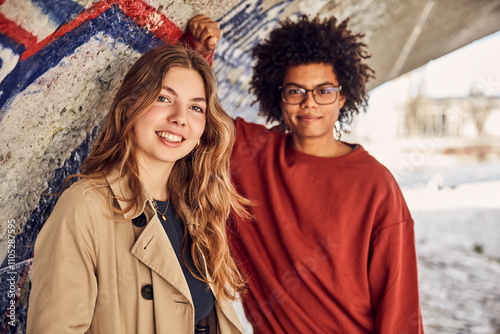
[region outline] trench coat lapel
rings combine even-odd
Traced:
[[[216,302],[216,308],[217,306],[227,319],[229,321],[242,333],[244,333],[244,330],[237,314],[231,301],[227,299],[218,299]],[[213,282],[211,275],[206,271],[207,278],[209,282],[208,284],[211,290],[215,293],[215,287]],[[203,255],[203,259],[205,266],[206,270],[206,260]],[[219,322],[219,326],[222,326],[222,323]],[[217,314],[220,314],[219,309]]]
[[[186,299],[192,303],[190,291],[182,270],[179,263],[172,246],[159,220],[155,215],[146,226],[144,230],[139,237],[132,248],[131,252],[134,256],[160,276],[167,281],[180,292],[184,295]]]
[[[168,282],[180,292],[192,303],[191,295],[181,267],[170,242],[161,223],[157,217],[152,203],[152,199],[143,186],[139,195],[139,209],[129,211],[124,214],[124,219],[129,220],[135,218],[148,211],[148,217],[152,217],[137,239],[131,250],[131,252],[135,257]],[[127,180],[119,177],[118,171],[114,170],[106,179],[115,197],[116,201],[122,210],[126,208],[129,204],[126,200],[132,199],[134,195],[129,188]]]
[[[139,198],[139,208],[130,211],[124,214],[124,219],[130,223],[131,219],[135,218],[144,213],[151,218],[144,229],[138,237],[131,250],[131,252],[136,258],[147,266],[153,271],[152,280],[154,291],[160,292],[157,289],[164,289],[165,284],[169,284],[177,290],[193,305],[190,291],[177,257],[161,223],[158,218],[152,203],[152,199],[143,186]],[[134,195],[128,187],[127,181],[124,178],[120,178],[117,169],[106,178],[120,209],[124,209],[130,204],[127,200],[133,198]],[[222,311],[227,321],[218,320],[221,332],[232,332],[229,322],[243,334],[243,329],[239,321],[238,316],[232,305],[231,301],[227,300],[217,300],[216,303],[218,310]],[[166,323],[157,323],[157,331],[166,326]],[[215,291],[214,285],[209,283],[211,290]],[[159,277],[163,278],[167,283],[158,280]],[[162,317],[158,317],[157,321],[161,322]],[[193,322],[194,324],[194,308],[193,310]],[[207,280],[212,281],[209,275]],[[204,258],[205,266],[206,271],[206,263]]]

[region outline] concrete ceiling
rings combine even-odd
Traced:
[[[322,17],[335,16],[340,19],[350,18],[350,26],[353,31],[366,33],[365,39],[372,55],[369,64],[376,72],[377,78],[370,83],[370,89],[421,66],[432,60],[440,57],[472,42],[500,30],[500,0],[335,0],[331,1],[319,0],[297,0],[290,2],[280,14],[281,19],[298,12],[313,15],[318,14]],[[216,6],[210,5],[211,1],[207,1],[206,12],[214,18],[226,14],[218,11],[240,2],[236,0],[224,0]],[[260,5],[264,11],[284,1],[263,0]]]
[[[352,20],[358,30],[368,32],[367,40],[372,57],[370,63],[377,73],[377,79],[371,83],[372,88],[421,66],[432,60],[442,56],[481,38],[500,30],[500,0],[478,0],[474,1],[454,0],[401,1],[395,0],[385,1],[371,1],[374,10],[379,7],[384,8],[384,13],[373,15],[368,11],[351,14]]]

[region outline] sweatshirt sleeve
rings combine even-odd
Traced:
[[[97,293],[97,278],[95,273],[97,248],[95,224],[95,214],[92,203],[81,189],[71,187],[64,192],[58,201],[51,215],[43,227],[35,243],[34,261],[31,276],[32,285],[29,303],[27,333],[85,333],[89,328],[93,317]]]
[[[372,254],[369,267],[369,277],[370,291],[372,298],[373,308],[375,312],[375,333],[406,333],[410,334],[423,333],[423,329],[419,301],[417,266],[413,222],[412,219],[386,226],[377,234],[372,242]]]
[[[194,38],[192,34],[188,28],[185,33],[181,39],[181,43],[183,43],[189,48],[197,51],[195,48]],[[207,62],[212,66],[213,64],[213,60],[215,52],[215,49],[210,52],[205,54],[200,53]]]

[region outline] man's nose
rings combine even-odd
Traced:
[[[317,106],[318,105],[314,97],[314,95],[313,91],[309,90],[305,92],[304,99],[301,104],[302,105],[306,108],[313,106]]]

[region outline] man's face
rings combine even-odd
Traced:
[[[314,140],[331,140],[334,135],[334,129],[339,113],[345,102],[345,97],[339,92],[332,94],[336,94],[335,102],[328,104],[318,104],[313,97],[313,92],[309,91],[302,102],[294,105],[285,103],[282,99],[280,102],[280,106],[283,117],[287,125],[291,131],[295,141]],[[312,90],[322,88],[338,87],[339,83],[331,65],[322,63],[320,64],[307,64],[287,68],[282,85],[286,89],[292,87],[291,93],[299,92],[293,88],[302,88],[308,90]],[[320,99],[317,93],[317,99]],[[318,93],[322,92],[323,90],[318,91]]]

